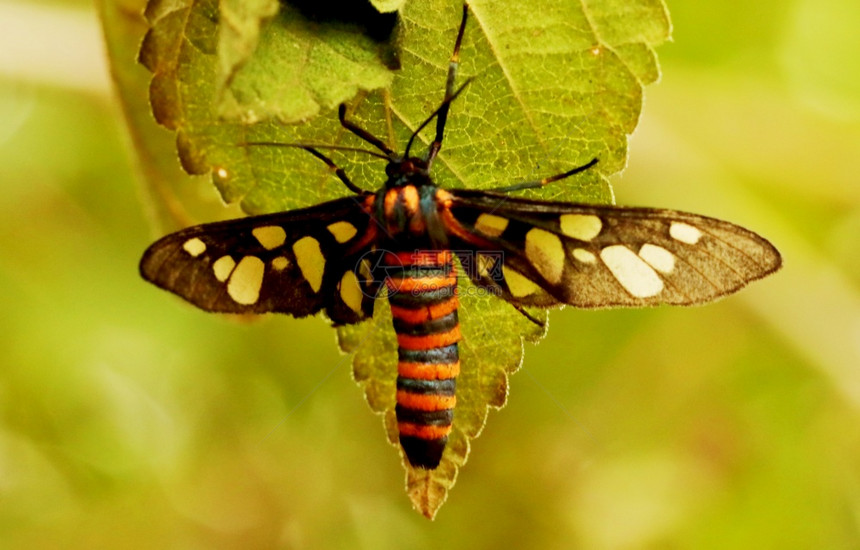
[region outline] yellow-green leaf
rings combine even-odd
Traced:
[[[220,114],[228,119],[251,123],[274,117],[283,122],[298,122],[315,116],[320,109],[332,109],[342,102],[351,98],[360,90],[378,89],[390,85],[392,75],[385,65],[382,48],[373,38],[366,36],[354,25],[339,23],[324,25],[303,18],[295,8],[285,5],[276,17],[262,25],[253,53],[228,67],[220,110]],[[219,46],[224,58],[225,45],[223,39]]]
[[[392,12],[398,10],[405,4],[406,0],[370,0],[370,2],[376,10],[382,13]]]
[[[219,38],[218,51],[220,60],[219,81],[219,90],[223,96],[228,90],[236,75],[252,56],[258,45],[260,36],[261,27],[277,14],[279,4],[277,0],[222,0],[219,6]]]

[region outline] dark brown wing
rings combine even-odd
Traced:
[[[460,251],[461,262],[476,266],[469,274],[474,282],[518,306],[545,307],[567,304],[585,308],[651,306],[661,304],[688,305],[704,303],[737,291],[748,283],[776,271],[782,265],[779,253],[767,239],[739,226],[712,218],[673,210],[590,205],[522,199],[494,193],[466,190],[453,190],[447,229]]]
[[[207,311],[227,313],[284,313],[300,317],[324,310],[336,324],[355,323],[372,315],[373,302],[378,286],[372,280],[367,262],[362,262],[361,242],[367,242],[374,224],[358,197],[347,197],[304,209],[194,226],[163,237],[148,248],[141,261],[140,272],[145,279]]]

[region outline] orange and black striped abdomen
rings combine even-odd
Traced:
[[[450,251],[419,251],[404,253],[386,253],[384,259],[388,275],[386,282],[388,289],[394,327],[398,340],[398,368],[396,408],[400,442],[409,461],[413,466],[431,469],[438,466],[450,432],[454,414],[456,378],[459,372],[458,344],[460,333],[457,311],[458,306],[456,272]]]

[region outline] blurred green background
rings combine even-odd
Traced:
[[[432,524],[409,508],[397,451],[386,443],[380,419],[370,412],[325,322],[275,317],[244,324],[200,312],[140,281],[136,262],[156,234],[141,196],[133,147],[111,89],[95,9],[87,3],[4,3],[0,7],[0,297],[0,548],[585,548],[860,548],[860,188],[857,184],[860,141],[860,5],[855,0],[728,2],[670,1],[675,41],[659,48],[663,82],[648,89],[641,124],[631,140],[629,169],[614,181],[618,203],[680,208],[734,221],[770,237],[786,258],[783,271],[720,303],[701,308],[587,312],[569,309],[552,314],[550,334],[539,346],[527,346],[523,370],[512,377],[509,405],[491,415],[448,501]],[[209,182],[200,178],[188,191],[217,210],[219,202]]]

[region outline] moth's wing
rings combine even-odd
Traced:
[[[372,279],[367,261],[362,261],[362,255],[372,243],[375,226],[359,197],[348,197],[303,209],[194,226],[163,237],[147,249],[140,263],[142,277],[207,311],[226,313],[284,313],[300,317],[324,310],[335,324],[355,323],[373,315],[373,301],[380,286]]]
[[[461,261],[477,266],[468,274],[476,284],[518,306],[548,307],[564,304],[585,308],[651,306],[660,304],[691,305],[715,300],[775,271],[781,266],[781,255],[769,241],[745,228],[717,219],[673,210],[590,205],[522,199],[500,194],[466,190],[453,190],[449,208],[443,212],[443,222],[454,243],[463,250],[459,254]]]

